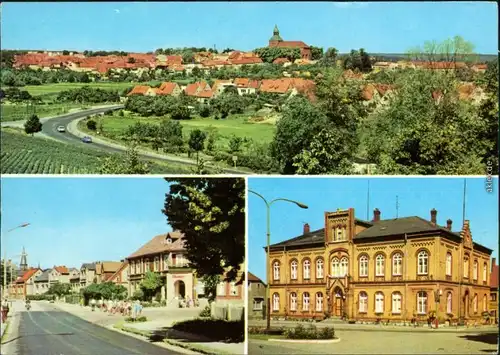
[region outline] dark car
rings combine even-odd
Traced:
[[[87,143],[92,143],[92,138],[88,136],[86,136],[82,138],[82,142]]]

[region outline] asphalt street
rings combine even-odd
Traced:
[[[58,355],[134,355],[138,354],[155,355],[181,354],[144,341],[93,324],[54,307],[48,304],[44,305],[37,304],[29,311],[21,310],[17,315],[9,327],[8,336],[2,343],[1,355],[47,355],[51,354]]]

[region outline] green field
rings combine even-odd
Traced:
[[[72,109],[83,108],[81,104],[67,103],[63,104],[46,104],[33,106],[29,107],[24,104],[1,104],[0,107],[1,111],[0,116],[1,121],[12,121],[23,120],[27,119],[30,114],[36,114],[39,118],[55,116],[60,115],[67,113]]]
[[[111,156],[111,155],[96,150],[70,145],[52,140],[47,138],[32,137],[24,134],[19,130],[9,129],[2,129],[1,134],[1,157],[0,162],[1,170],[1,174],[99,174],[98,169],[101,163],[100,159]],[[189,167],[178,165],[180,164],[149,163],[150,173],[155,174],[187,174],[192,173]]]
[[[183,127],[183,136],[188,137],[190,132],[195,129],[199,129],[205,131],[211,128],[215,128],[218,133],[218,137],[217,144],[224,146],[228,144],[229,139],[233,134],[239,137],[245,138],[250,138],[257,142],[271,142],[275,131],[275,125],[264,123],[248,123],[248,115],[234,115],[224,119],[204,118],[198,117],[188,120],[179,121]],[[146,118],[131,116],[126,116],[122,117],[116,116],[106,116],[101,119],[103,131],[105,135],[118,136],[124,133],[128,126],[135,124],[136,122],[151,123],[159,123],[162,118]]]

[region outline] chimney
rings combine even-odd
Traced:
[[[307,234],[310,233],[310,227],[308,223],[305,223],[303,227],[303,234]]]
[[[433,208],[430,212],[431,214],[431,223],[435,225],[437,224],[437,210]]]
[[[381,213],[379,209],[377,208],[375,208],[373,212],[373,222],[377,222],[380,221],[380,217]]]
[[[452,229],[452,221],[453,220],[449,219],[447,221],[447,226],[446,228],[451,231]]]

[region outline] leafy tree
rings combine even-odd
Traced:
[[[133,57],[129,57],[127,60],[127,62],[131,64],[136,63],[136,59]]]
[[[95,120],[88,120],[86,123],[87,128],[90,130],[95,131],[97,129],[97,125]]]
[[[491,165],[494,172],[497,174],[499,167],[498,133],[499,129],[499,123],[498,119],[499,115],[498,100],[497,95],[491,94],[483,101],[478,109],[478,116],[484,125],[483,132],[479,134],[478,143],[482,142],[485,146],[485,153],[483,163]]]
[[[242,138],[237,136],[233,134],[230,138],[229,141],[229,150],[232,154],[233,153],[240,151],[241,147],[243,141]]]
[[[171,113],[170,114],[172,119],[177,120],[186,120],[191,118],[191,112],[189,108],[183,105],[175,105],[172,109]]]
[[[371,60],[368,53],[365,52],[363,48],[359,50],[351,50],[350,54],[344,58],[343,65],[344,69],[357,70],[363,73],[372,71],[372,67]]]
[[[54,284],[49,287],[48,294],[52,294],[61,297],[70,293],[71,293],[71,285],[68,283],[59,283],[59,282]]]
[[[30,135],[34,136],[34,133],[40,132],[42,129],[42,124],[36,114],[32,114],[25,123],[24,125],[24,129],[27,134],[32,134]]]
[[[220,276],[218,275],[205,275],[202,279],[202,280],[204,284],[205,296],[210,304],[211,303],[216,300],[217,293],[217,289],[218,285],[220,282]]]
[[[322,57],[323,59],[323,48],[319,47],[311,46],[311,59],[314,60],[320,60]]]
[[[106,300],[115,299],[124,299],[126,295],[127,291],[125,287],[121,285],[117,285],[112,282],[105,282],[103,283],[94,283],[88,286],[81,290],[81,292],[85,298],[90,299],[108,299]]]
[[[200,116],[204,118],[209,117],[211,112],[210,110],[210,106],[206,105],[201,105],[199,111]]]
[[[132,143],[128,148],[125,155],[113,155],[109,157],[104,158],[101,162],[99,169],[100,174],[149,174],[149,169],[147,164],[140,161],[137,150],[137,147],[135,143]]]
[[[206,137],[206,133],[200,130],[200,129],[196,129],[192,131],[191,130],[188,144],[190,149],[196,152],[197,156],[197,163],[199,156],[199,152],[203,150]]]
[[[185,234],[187,257],[199,277],[223,275],[227,270],[226,279],[231,281],[235,279],[245,256],[245,180],[241,178],[167,178],[166,180],[171,183],[169,192],[166,196],[164,212],[170,224],[175,230],[180,230]]]
[[[151,300],[162,286],[164,285],[164,280],[158,273],[150,272],[152,271],[147,271],[144,278],[141,282],[140,287],[144,294],[144,298]]]
[[[328,66],[335,66],[336,64],[338,52],[337,48],[331,47],[329,48],[328,48],[324,55],[323,59],[323,63]]]
[[[499,75],[498,66],[498,62],[499,61],[496,60],[488,62],[486,71],[485,72],[484,76],[486,83],[486,90],[489,92],[493,93],[498,94],[498,85]]]

